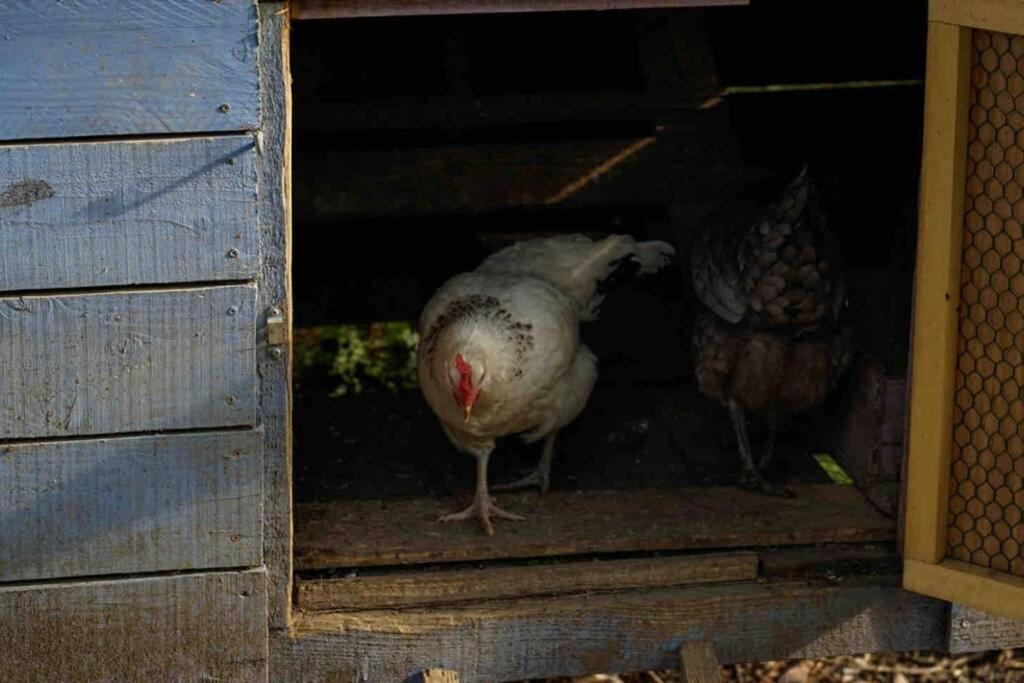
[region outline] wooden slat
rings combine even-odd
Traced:
[[[0,448],[0,577],[0,581],[29,580],[79,576],[256,565],[261,561],[261,439],[258,433],[248,431],[18,444]]]
[[[929,20],[955,25],[1024,35],[1024,17],[1019,0],[929,0]]]
[[[957,603],[951,605],[948,651],[954,654],[979,652],[1024,647],[1024,620],[997,616]]]
[[[461,503],[443,498],[383,501],[353,501],[297,506],[295,568],[301,569],[476,560],[652,550],[718,548],[856,541],[891,540],[895,535],[894,522],[877,512],[850,486],[806,486],[797,488],[795,499],[779,500],[730,487],[660,490],[524,493],[500,497],[503,508],[528,515],[525,522],[499,524],[495,537],[484,536],[475,524],[440,524],[436,518]]]
[[[680,649],[681,679],[686,683],[718,683],[722,680],[719,663],[716,656],[711,642],[703,640],[684,642]]]
[[[258,119],[256,48],[256,8],[250,0],[223,0],[215,3],[180,0],[152,3],[118,0],[98,3],[81,0],[0,0],[0,65],[0,140],[255,129]]]
[[[612,10],[658,8],[741,5],[749,5],[749,0],[419,0],[310,0],[293,0],[292,11],[294,19],[308,19],[453,14],[472,14],[588,10]]]
[[[939,649],[944,641],[945,603],[899,590],[896,578],[852,579],[837,584],[785,582],[727,584],[604,595],[529,599],[438,609],[299,615],[293,638],[273,638],[271,681],[311,683],[354,680],[393,681],[434,666],[456,670],[464,682],[510,681],[599,672],[677,669],[680,645],[691,640],[709,640],[723,663],[826,656],[851,653]]]
[[[917,258],[910,377],[907,494],[905,513],[904,552],[908,558],[934,563],[944,557],[953,424],[953,407],[960,280],[960,261],[963,214],[970,51],[970,30],[931,22],[928,36],[925,130],[920,201],[920,233]]]
[[[606,591],[732,581],[753,580],[758,573],[758,556],[751,552],[627,560],[617,560],[509,567],[485,567],[433,572],[406,572],[397,574],[333,579],[299,580],[296,605],[304,611],[323,611],[347,609],[367,609],[453,603],[544,595]]]
[[[261,109],[264,149],[258,166],[260,233],[263,247],[260,278],[261,298],[268,306],[279,306],[288,322],[294,320],[291,302],[291,76],[289,70],[289,16],[285,2],[260,2],[260,47]],[[261,381],[260,402],[261,421],[264,429],[264,516],[265,562],[268,568],[269,620],[271,629],[287,629],[292,596],[292,517],[291,346],[292,324],[286,324],[282,357],[263,352],[258,354]]]
[[[0,147],[0,291],[248,279],[255,274],[260,254],[256,229],[256,155],[251,135],[192,139]]]
[[[1013,619],[1024,619],[1024,578],[958,561],[946,559],[937,565],[908,559],[904,563],[904,585],[906,589],[952,602],[958,602],[1003,617]]]
[[[0,438],[13,439],[254,424],[257,382],[254,363],[256,286],[226,286],[190,289],[0,298]]]
[[[267,680],[267,641],[265,575],[262,571],[245,572],[199,574],[78,583],[56,583],[0,589],[0,643],[4,644],[0,665],[0,681],[248,681]]]

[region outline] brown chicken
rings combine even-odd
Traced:
[[[675,250],[664,242],[638,242],[628,235],[613,235],[596,242],[579,234],[520,242],[489,256],[475,271],[457,275],[444,284],[426,305],[420,320],[421,341],[418,352],[418,372],[421,391],[454,446],[477,459],[477,487],[473,504],[463,511],[441,517],[441,522],[478,518],[486,534],[493,534],[492,518],[523,519],[496,506],[488,491],[487,466],[497,438],[520,433],[529,444],[543,439],[542,457],[534,474],[503,488],[534,486],[547,490],[556,434],[578,416],[587,403],[597,376],[597,358],[579,339],[579,322],[596,320],[602,297],[597,287],[627,261],[633,262],[638,274],[655,272],[667,264]]]
[[[824,212],[809,170],[806,165],[766,210],[763,184],[730,204],[725,213],[708,221],[691,252],[692,281],[698,297],[708,310],[696,317],[694,329],[695,373],[701,392],[727,407],[735,431],[743,469],[740,482],[743,487],[777,495],[791,495],[787,489],[768,483],[762,475],[773,455],[777,417],[801,413],[822,403],[844,373],[851,358],[851,334],[845,321],[846,291],[837,241],[827,228]],[[767,422],[767,442],[759,460],[755,461],[747,432],[747,413],[763,416]]]

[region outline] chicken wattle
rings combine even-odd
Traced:
[[[455,276],[443,285],[426,305],[419,323],[418,378],[423,395],[456,448],[477,458],[477,481],[474,502],[465,510],[441,517],[440,522],[478,518],[486,534],[493,534],[492,517],[520,520],[524,518],[496,507],[488,491],[487,466],[497,438],[520,433],[527,443],[543,440],[542,454],[536,471],[519,481],[501,488],[548,487],[556,433],[582,413],[597,378],[597,358],[579,339],[579,322],[596,320],[602,297],[597,286],[627,260],[636,263],[638,274],[656,272],[669,261],[675,250],[665,242],[638,242],[629,236],[613,235],[596,242],[579,234],[519,242],[488,257],[476,270]]]

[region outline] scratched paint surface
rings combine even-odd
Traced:
[[[256,206],[256,151],[251,135],[168,140],[49,144],[0,147],[0,291],[248,279],[256,276],[259,258]]]
[[[256,565],[261,557],[261,439],[255,431],[230,431],[16,444],[0,448],[0,581],[30,580],[93,575]]]
[[[51,437],[254,424],[257,386],[254,354],[256,286],[228,286],[188,289],[0,298],[0,413],[0,439]]]
[[[220,131],[255,129],[258,125],[257,24],[253,0],[163,0],[159,2],[67,0],[0,0],[0,127],[0,140],[162,133]]]

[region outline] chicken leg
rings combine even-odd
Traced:
[[[507,483],[494,486],[493,489],[497,491],[511,491],[534,487],[538,487],[541,492],[547,492],[550,485],[550,476],[555,444],[556,433],[548,434],[544,439],[542,454],[536,468],[520,479]]]
[[[438,518],[440,522],[462,521],[474,517],[478,518],[484,531],[488,535],[494,535],[494,530],[491,521],[491,516],[498,518],[519,521],[523,521],[525,517],[505,511],[498,507],[489,495],[487,480],[487,469],[491,449],[473,453],[477,462],[477,477],[475,497],[473,503],[462,511],[445,515]]]
[[[755,465],[746,428],[746,418],[744,409],[734,400],[728,400],[728,407],[729,413],[737,436],[738,448],[742,462],[743,470],[739,482],[741,487],[769,495],[783,497],[793,497],[793,493],[786,488],[769,483],[762,476],[761,467],[769,463],[774,446],[774,420],[770,422],[769,441],[766,452],[759,465]]]

